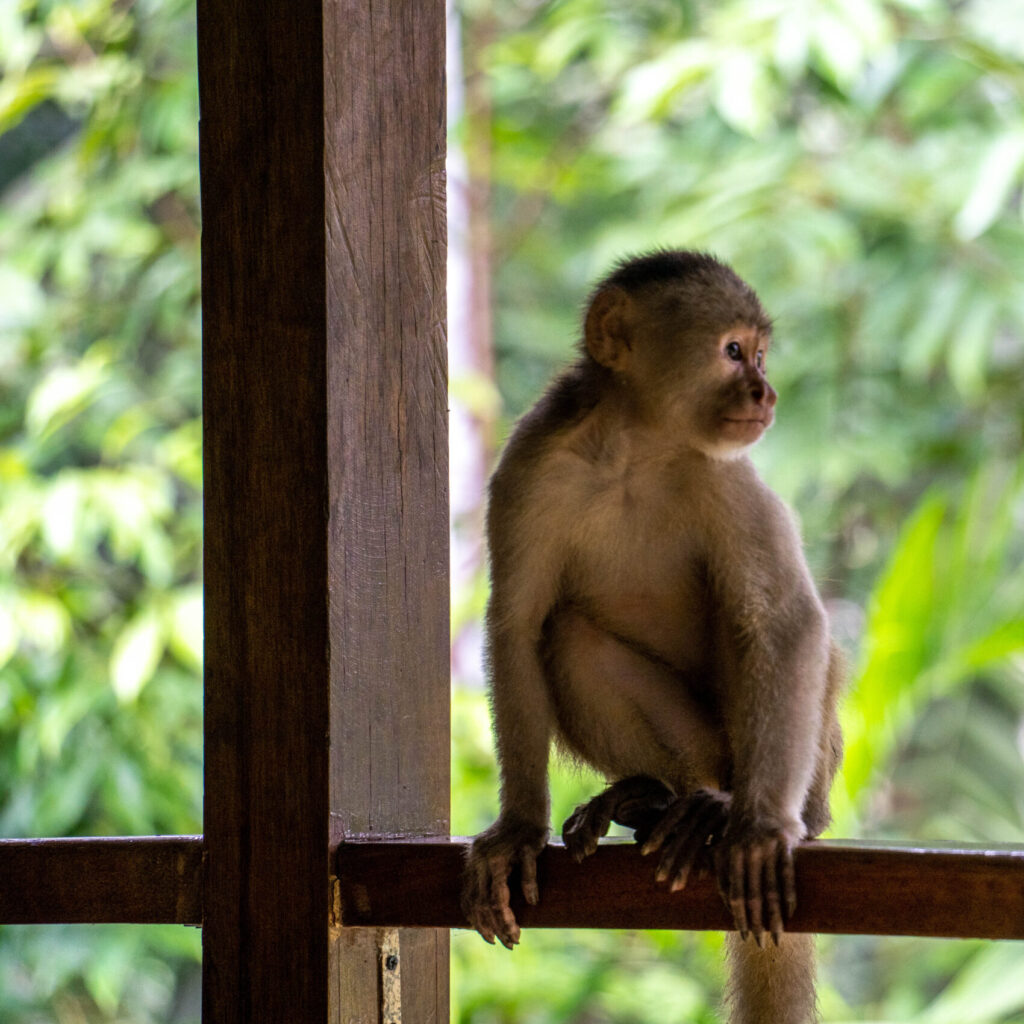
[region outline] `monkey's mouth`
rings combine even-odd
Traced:
[[[724,422],[744,426],[756,426],[765,429],[772,424],[771,418],[753,417],[745,418],[723,417]]]

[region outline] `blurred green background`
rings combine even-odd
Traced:
[[[570,353],[586,288],[617,256],[663,244],[712,249],[752,282],[777,320],[771,377],[780,394],[778,423],[755,453],[764,475],[801,513],[810,560],[855,671],[843,712],[849,753],[835,792],[836,835],[1024,843],[1024,20],[1018,0],[719,0],[464,1],[451,22],[452,373],[455,517],[453,831],[470,834],[493,820],[498,798],[476,648],[486,584],[479,557],[479,482],[507,428]],[[0,837],[198,832],[201,818],[201,577],[197,109],[193,4],[184,0],[0,0]],[[533,931],[512,955],[463,932],[453,935],[453,1021],[478,1024],[657,1024],[714,1020],[722,976],[719,935]],[[0,1023],[197,1021],[198,932],[190,928],[0,928]],[[1024,946],[877,938],[822,938],[824,1019],[949,1024],[1024,1021]],[[596,787],[595,780],[567,771],[555,778],[555,820]]]

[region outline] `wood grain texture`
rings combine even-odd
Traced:
[[[285,1020],[377,1021],[380,1013],[374,932],[344,936],[328,927],[330,844],[350,834],[440,834],[447,830],[448,780],[447,404],[444,333],[444,7],[436,0],[414,4],[391,0],[275,0],[254,6],[238,0],[198,0],[203,229],[206,698],[204,1021],[214,1024]],[[430,940],[410,935],[402,972],[402,1003],[411,1020],[447,1019],[447,987],[438,988],[439,963],[447,974],[447,935]]]
[[[328,314],[330,333],[339,339],[328,354],[330,473],[330,597],[332,649],[331,796],[336,837],[397,834],[447,835],[449,815],[449,723],[449,663],[447,369],[445,323],[446,227],[444,197],[445,182],[444,5],[439,0],[375,2],[327,1],[326,50]]]
[[[327,1019],[327,796],[328,792],[327,453],[322,11],[319,1],[273,0],[255,5],[236,0],[198,0],[202,235],[206,683],[204,832],[207,848],[205,899],[203,1020],[208,1024]]]
[[[922,847],[817,841],[802,845],[796,852],[798,908],[790,930],[823,933],[1006,939],[1024,939],[1024,848]],[[672,894],[654,883],[655,862],[642,857],[631,841],[605,841],[594,856],[578,866],[560,844],[549,845],[537,862],[542,901],[535,908],[513,900],[516,915],[524,927],[725,930],[730,923],[711,877],[694,880],[684,892]],[[394,841],[386,843],[350,843],[339,848],[336,865],[341,881],[342,921],[347,925],[466,927],[458,905],[459,879],[467,843]]]
[[[445,180],[444,4],[438,0],[328,1],[325,5],[325,89],[329,332],[340,341],[328,353],[330,476],[331,785],[332,837],[447,834],[449,817],[449,660],[447,380],[445,318],[446,233]],[[401,1002],[404,1020],[448,1022],[448,933],[401,931]],[[350,989],[366,989],[369,981],[351,977],[361,962],[376,970],[372,934],[333,948]],[[351,948],[358,940],[365,944],[362,961]]]
[[[201,924],[201,899],[202,838],[194,836],[159,837],[15,840],[0,840],[0,924],[98,923],[103,922]]]

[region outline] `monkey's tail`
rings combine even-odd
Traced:
[[[743,942],[735,931],[725,935],[730,974],[725,1000],[730,1024],[812,1024],[818,1020],[815,986],[816,964],[814,935],[785,932],[778,947],[768,938],[763,949],[758,947],[752,937]]]

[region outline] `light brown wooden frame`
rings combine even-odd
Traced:
[[[203,925],[205,1024],[285,1021],[440,1022],[448,1019],[448,928],[462,925],[456,897],[464,844],[448,836],[449,726],[444,157],[444,6],[441,0],[198,0],[203,236],[206,689],[204,837],[0,841],[0,923],[156,922]],[[799,907],[795,930],[1024,939],[1024,851],[811,844],[798,851]],[[653,886],[650,866],[628,845],[609,843],[581,867],[556,845],[541,855],[542,904],[519,910],[526,927],[724,928],[729,924],[707,879],[672,897]]]

